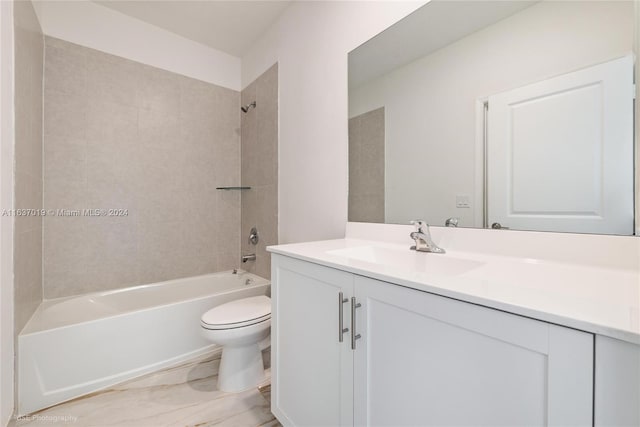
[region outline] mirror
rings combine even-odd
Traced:
[[[349,221],[405,224],[418,217],[433,225],[472,227],[628,235],[634,234],[634,6],[633,1],[454,1],[434,0],[349,53]]]

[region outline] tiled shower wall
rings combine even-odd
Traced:
[[[124,287],[236,268],[240,257],[240,192],[216,191],[215,186],[240,186],[240,93],[59,40],[47,37],[45,42],[44,209],[69,210],[71,215],[48,215],[44,221],[44,298],[51,298]],[[77,216],[72,211],[85,209],[125,209],[127,216]]]
[[[275,64],[242,91],[242,106],[256,101],[256,108],[242,114],[242,186],[251,186],[251,190],[242,190],[242,210],[241,245],[243,254],[255,253],[257,257],[256,261],[247,262],[240,267],[265,278],[270,278],[270,254],[265,250],[266,246],[278,244],[278,96],[278,65]],[[248,242],[250,228],[254,226],[258,227],[259,241],[256,247]]]
[[[349,181],[348,220],[354,222],[364,222],[385,223],[385,109],[382,107],[349,119]]]
[[[42,102],[43,50],[44,46],[43,35],[31,1],[18,1],[14,3],[15,45],[15,208],[20,209],[42,209]],[[15,220],[14,240],[15,308],[15,332],[19,332],[42,300],[42,218],[38,216],[17,216]]]

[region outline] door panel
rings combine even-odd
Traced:
[[[356,331],[362,335],[355,353],[354,370],[354,409],[356,425],[415,425],[428,426],[445,425],[504,426],[527,425],[591,425],[593,346],[592,335],[466,303],[357,276],[354,290],[362,307],[358,309]]]
[[[488,224],[499,223],[506,227],[529,230],[619,234],[633,234],[633,58],[630,56],[505,92],[489,97],[487,142],[488,184]]]
[[[343,291],[345,299],[353,296],[353,278],[351,274],[273,254],[272,259],[272,292],[273,296],[272,325],[272,411],[283,424],[302,426],[330,426],[353,425],[353,407],[352,380],[353,356],[349,344],[348,334],[344,334],[344,342],[340,343],[338,331],[339,293]],[[349,305],[344,303],[344,327],[349,327]]]

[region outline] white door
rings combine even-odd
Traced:
[[[272,254],[272,403],[272,411],[282,424],[300,426],[347,426],[353,424],[353,358],[348,332],[341,335],[344,341],[340,342],[339,314],[341,306],[344,310],[344,328],[350,328],[349,304],[339,301],[340,292],[346,300],[353,296],[353,278],[351,274],[282,256]]]
[[[355,351],[354,368],[354,420],[356,425],[425,426],[592,426],[593,335],[467,303],[356,276],[355,291],[361,306],[357,311],[355,331],[361,335]]]
[[[497,223],[504,227],[529,230],[632,235],[634,230],[633,96],[633,57],[622,58],[505,92],[489,97],[487,143],[488,225]]]

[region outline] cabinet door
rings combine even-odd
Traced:
[[[272,261],[272,413],[285,425],[308,426],[336,426],[353,425],[353,355],[349,345],[349,333],[343,333],[343,342],[339,342],[339,309],[343,307],[344,328],[350,328],[349,304],[339,301],[340,292],[346,300],[353,296],[353,275],[336,270],[274,254]]]
[[[595,343],[595,352],[597,356],[595,363],[595,419],[594,426],[599,427],[607,427],[640,426],[640,346],[608,337],[597,335]]]
[[[468,303],[357,276],[355,280],[355,292],[361,307],[357,309],[355,332],[360,334],[354,359],[354,412],[356,425],[399,425],[442,426],[446,425],[487,426],[592,426],[593,335]]]

